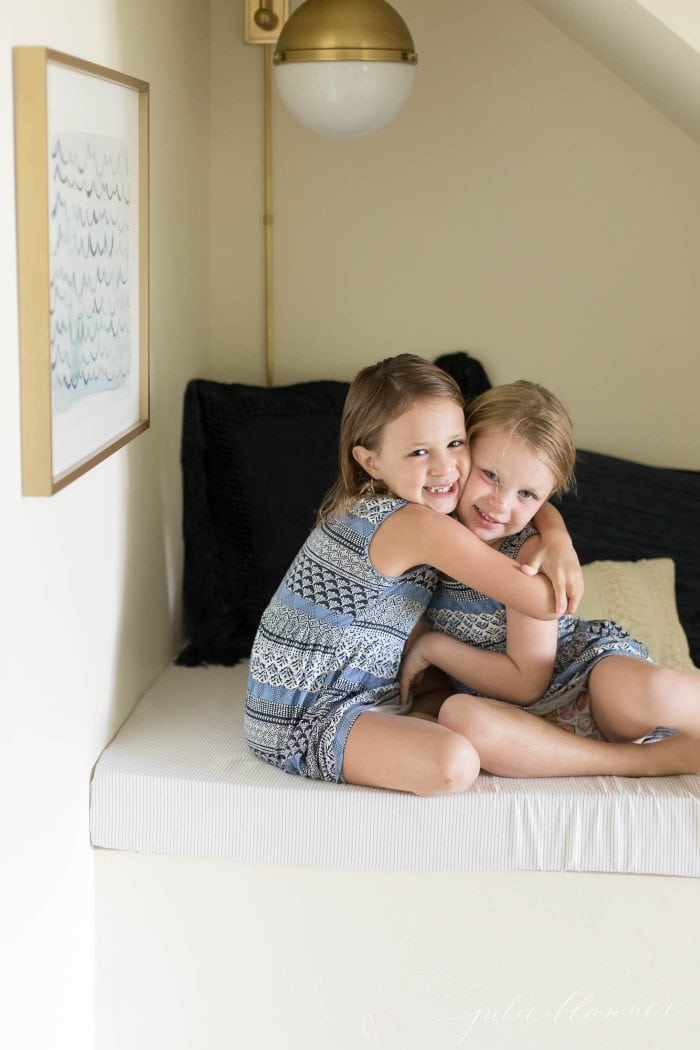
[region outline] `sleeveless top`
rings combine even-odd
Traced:
[[[262,616],[251,654],[244,729],[250,746],[257,756],[290,772],[328,780],[341,780],[344,744],[354,719],[363,711],[398,698],[397,672],[405,641],[428,604],[437,582],[437,571],[429,566],[419,566],[398,577],[386,577],[375,569],[369,557],[370,542],[381,524],[406,503],[390,496],[359,500],[345,516],[328,518],[309,535]]]

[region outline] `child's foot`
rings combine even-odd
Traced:
[[[630,775],[663,776],[700,773],[700,740],[680,732],[672,736],[654,743],[635,745],[641,751],[640,758],[643,768],[639,774],[634,773]]]

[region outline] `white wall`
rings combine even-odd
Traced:
[[[700,373],[700,299],[696,293],[700,271],[700,146],[523,0],[446,0],[437,5],[418,0],[395,0],[415,38],[420,61],[413,91],[400,117],[374,137],[347,143],[324,139],[296,124],[277,103],[274,114],[277,381],[350,377],[359,366],[404,349],[429,357],[461,347],[481,357],[494,383],[522,377],[539,379],[562,395],[574,415],[580,445],[659,464],[700,468],[696,407]],[[239,10],[223,0],[212,0],[213,159],[219,174],[212,182],[212,369],[221,379],[262,379],[260,75],[257,51],[243,43]]]
[[[600,873],[513,871],[457,872],[338,870],[101,851],[96,856],[99,1050],[427,1050],[689,1050],[697,1044],[698,1016],[697,993],[697,880]]]
[[[85,1049],[93,1046],[93,859],[88,840],[88,784],[92,763],[139,696],[173,655],[179,636],[180,541],[179,410],[186,378],[203,372],[207,345],[207,276],[208,10],[196,0],[26,0],[22,4],[3,1],[0,12],[0,342],[2,356],[0,469],[1,575],[0,630],[3,652],[0,662],[0,802],[2,814],[0,1044],[8,1050]],[[19,365],[16,295],[12,86],[12,45],[46,45],[151,81],[151,291],[152,427],[141,437],[51,499],[22,498],[19,435]]]

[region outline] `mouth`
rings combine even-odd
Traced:
[[[476,504],[474,508],[481,523],[488,527],[504,526],[507,522],[496,519],[482,511]]]
[[[436,486],[424,486],[425,491],[433,495],[442,496],[455,494],[457,490],[457,482],[453,482],[449,484]]]

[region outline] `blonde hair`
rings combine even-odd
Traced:
[[[445,398],[464,408],[464,400],[457,384],[447,373],[419,356],[408,354],[401,354],[362,369],[352,382],[344,406],[339,439],[339,472],[337,480],[325,496],[318,513],[317,523],[334,514],[343,513],[354,500],[375,491],[379,494],[387,494],[386,486],[370,478],[353,456],[353,448],[358,445],[375,451],[380,443],[384,427],[418,401],[425,399]]]
[[[519,439],[549,468],[555,480],[554,495],[563,494],[575,488],[574,472],[576,456],[572,421],[560,400],[543,386],[521,379],[516,382],[495,387],[478,396],[467,406],[466,417],[467,436],[470,445],[478,435],[490,430],[497,430]]]

